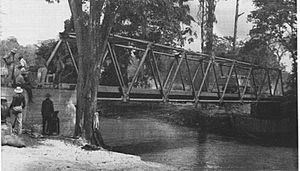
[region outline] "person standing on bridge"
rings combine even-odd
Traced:
[[[59,86],[60,81],[61,83],[61,76],[65,67],[65,65],[62,60],[61,58],[63,57],[58,56],[57,60],[55,62],[55,67],[56,69],[54,83],[54,88],[58,88]]]
[[[8,85],[10,86],[14,84],[15,84],[15,72],[14,74],[15,70],[15,55],[17,51],[17,49],[15,48],[11,50],[10,53],[3,57],[3,59],[6,65],[8,70],[7,81]]]
[[[36,64],[38,68],[37,77],[38,87],[40,88],[44,86],[45,81],[48,69],[47,71],[47,68],[46,61],[42,56],[38,55],[36,62]]]
[[[23,56],[20,56],[18,59],[20,63],[21,69],[27,70],[28,69],[28,65],[26,61]]]
[[[41,113],[42,115],[42,124],[43,130],[42,134],[44,135],[48,133],[49,135],[50,133],[50,122],[52,118],[52,116],[54,112],[54,108],[52,100],[50,98],[51,96],[48,92],[45,96],[46,98],[42,103]]]

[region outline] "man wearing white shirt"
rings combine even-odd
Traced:
[[[24,56],[21,56],[17,59],[19,59],[20,64],[22,67],[23,68],[27,69],[28,67],[27,63],[23,57]]]

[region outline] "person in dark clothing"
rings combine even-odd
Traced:
[[[10,117],[10,113],[8,104],[7,103],[7,99],[5,97],[1,97],[1,124],[6,124],[7,120],[7,119],[5,118]]]
[[[54,111],[54,113],[51,119],[51,121],[49,125],[50,125],[50,129],[49,129],[51,134],[54,134],[59,135],[60,131],[60,128],[58,115],[59,111]]]
[[[21,71],[21,75],[20,73],[16,78],[16,86],[18,86],[24,89],[25,89],[28,94],[28,99],[29,103],[33,103],[33,100],[32,87],[29,80],[28,76],[28,72],[22,69]]]
[[[52,116],[54,112],[54,108],[52,100],[50,100],[51,95],[48,92],[45,96],[46,98],[42,103],[42,108],[41,110],[42,116],[43,132],[42,132],[45,136],[45,134],[49,134],[51,133],[50,130],[50,124],[52,117]]]
[[[21,87],[17,87],[14,91],[16,93],[13,97],[12,104],[11,102],[10,109],[11,109],[13,114],[15,115],[15,119],[12,127],[16,130],[14,130],[18,135],[21,134],[22,134],[22,112],[25,107],[26,104],[24,95],[21,93],[23,93],[23,89]]]

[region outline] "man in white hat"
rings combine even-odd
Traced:
[[[15,116],[15,120],[12,127],[13,127],[15,132],[19,135],[22,134],[22,112],[25,107],[26,104],[24,95],[21,93],[23,93],[23,89],[20,87],[16,87],[14,90],[15,94],[16,93],[13,97],[12,104],[11,102],[10,108]]]

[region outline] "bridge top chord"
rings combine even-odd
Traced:
[[[169,102],[173,101],[180,102],[193,102],[197,105],[199,102],[220,103],[228,103],[237,102],[241,103],[268,102],[279,101],[284,94],[281,70],[274,68],[270,68],[252,64],[247,62],[215,56],[210,56],[202,53],[190,51],[178,47],[174,47],[137,39],[116,35],[110,35],[107,45],[105,54],[101,65],[106,75],[110,79],[116,79],[109,83],[101,83],[98,88],[98,100],[105,100],[140,101],[154,101]],[[68,42],[71,39],[76,39],[75,33],[65,34],[61,33],[61,37],[50,57],[47,64],[53,59],[59,46],[64,42],[68,48],[71,57],[72,57],[75,68],[77,68],[76,62]],[[124,64],[124,56],[134,58],[135,64]],[[131,75],[128,71],[131,70]]]

